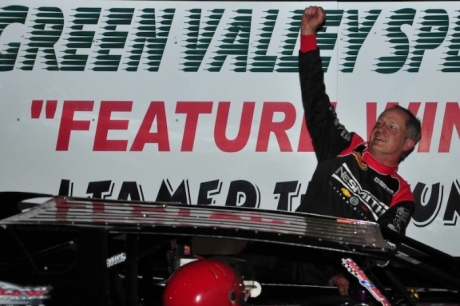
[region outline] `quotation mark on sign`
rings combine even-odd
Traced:
[[[44,101],[42,100],[33,100],[31,106],[31,118],[33,119],[37,119],[41,117]],[[46,119],[52,119],[54,118],[57,107],[57,100],[47,100],[46,102],[45,111],[45,115]]]

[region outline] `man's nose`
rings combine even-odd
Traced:
[[[379,132],[383,132],[385,133],[387,132],[389,128],[386,124],[383,124],[379,126],[378,125],[377,129]]]

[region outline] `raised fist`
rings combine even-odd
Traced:
[[[310,6],[304,10],[304,13],[302,17],[301,24],[301,34],[304,35],[312,35],[316,34],[317,31],[324,22],[326,17],[326,15],[323,8],[322,7],[314,6]]]

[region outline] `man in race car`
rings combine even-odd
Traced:
[[[402,179],[397,172],[399,163],[411,153],[421,136],[421,125],[419,120],[408,110],[400,106],[389,108],[380,115],[367,142],[354,132],[350,132],[340,123],[325,91],[324,76],[320,55],[316,41],[316,34],[326,19],[325,11],[321,7],[311,6],[305,9],[301,23],[301,45],[299,53],[299,69],[302,98],[308,130],[311,136],[318,163],[304,198],[297,211],[338,217],[375,221],[383,228],[404,234],[415,207],[414,197],[407,182]],[[338,273],[329,280],[329,284],[338,286],[340,294],[346,295],[348,291],[348,280]]]

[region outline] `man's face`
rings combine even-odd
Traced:
[[[397,163],[402,152],[411,149],[414,144],[413,140],[407,138],[406,122],[408,119],[407,115],[402,110],[396,109],[389,109],[381,114],[372,130],[369,142],[369,150],[373,156],[382,162],[389,165],[393,165]]]

